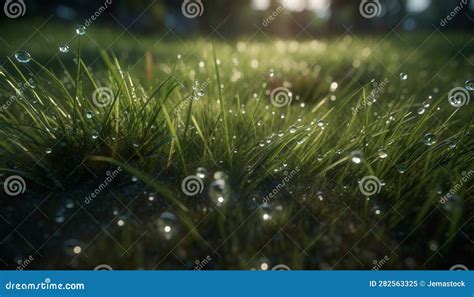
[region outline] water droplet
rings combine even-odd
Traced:
[[[137,182],[138,180],[139,179],[135,176],[132,176],[131,179],[132,182]]]
[[[52,149],[50,148],[46,148],[45,151],[46,154],[51,154],[52,153]]]
[[[95,140],[99,138],[99,133],[97,131],[93,131],[91,136],[93,140]]]
[[[430,146],[436,143],[437,139],[435,134],[433,133],[428,133],[424,135],[423,140],[424,144],[428,146]]]
[[[160,216],[157,222],[157,224],[158,232],[168,240],[172,238],[175,233],[176,235],[178,224],[178,220],[176,216],[172,213],[168,212],[163,212]]]
[[[273,209],[270,204],[266,203],[265,203],[261,205],[260,205],[259,209],[261,216],[262,220],[267,221],[271,220],[272,218]]]
[[[226,180],[228,179],[228,175],[225,172],[221,171],[218,171],[214,173],[213,178],[216,180],[221,180],[219,179]]]
[[[407,74],[402,72],[401,74],[400,72],[400,79],[403,81],[407,80],[408,76]]]
[[[207,170],[203,167],[198,167],[200,168],[197,168],[196,172],[196,176],[201,179],[204,179],[205,178],[207,174]]]
[[[474,80],[467,80],[465,83],[465,88],[470,91],[474,91]]]
[[[86,34],[86,27],[82,25],[78,25],[76,28],[76,34],[81,35],[81,36]]]
[[[264,147],[265,145],[265,141],[260,141],[259,144],[260,147]]]
[[[406,172],[406,166],[403,164],[399,164],[395,166],[397,167],[396,168],[399,173],[402,174]]]
[[[85,115],[87,119],[89,119],[93,118],[94,114],[92,111],[88,110],[86,112],[85,110]]]
[[[351,161],[356,164],[360,164],[362,162],[363,158],[363,153],[361,151],[357,150],[355,151],[353,151],[350,153]]]
[[[117,224],[120,228],[121,227],[125,225],[125,220],[122,218],[121,218],[117,220]]]
[[[156,198],[156,194],[152,192],[151,191],[148,195],[148,200],[150,201],[154,201]]]
[[[67,44],[63,44],[59,46],[59,51],[63,53],[68,53],[70,48],[69,47]]]
[[[291,133],[295,133],[297,131],[297,127],[294,125],[293,125],[289,127],[289,132]]]
[[[320,120],[317,122],[317,126],[322,128],[323,126],[324,128],[325,122],[322,120]]]
[[[15,52],[15,57],[18,62],[23,63],[28,63],[31,59],[31,55],[27,52],[22,50]]]
[[[199,90],[197,93],[197,94],[199,97],[203,97],[205,93],[204,92],[203,90]]]
[[[77,239],[67,239],[63,244],[65,253],[68,255],[72,256],[81,253],[82,249],[80,243]]]
[[[67,201],[66,199],[65,207],[69,209],[73,208],[75,203],[74,202],[73,200],[69,199]]]
[[[212,182],[209,189],[209,195],[213,202],[218,206],[220,206],[227,202],[229,198],[229,192],[227,186],[226,181],[222,179],[219,179]]]
[[[379,158],[384,159],[388,157],[388,154],[386,150],[382,148],[378,150],[378,154]]]
[[[420,115],[425,113],[425,108],[421,107],[417,110],[417,113]]]
[[[270,77],[274,77],[274,69],[270,69],[269,74]]]

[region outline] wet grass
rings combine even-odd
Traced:
[[[472,253],[472,182],[463,182],[472,178],[472,103],[456,109],[448,103],[448,92],[472,77],[473,45],[455,35],[429,37],[411,35],[387,38],[349,37],[307,41],[245,41],[161,40],[145,37],[138,42],[123,36],[109,49],[105,43],[110,37],[103,32],[88,32],[85,36],[71,38],[69,53],[57,52],[57,41],[47,40],[48,47],[23,45],[33,58],[29,63],[20,63],[8,52],[0,77],[2,103],[13,102],[0,113],[0,144],[3,178],[19,174],[26,182],[26,192],[14,197],[3,195],[0,201],[5,225],[2,229],[2,258],[7,268],[17,268],[16,261],[34,256],[30,268],[91,269],[105,263],[116,269],[235,269],[248,269],[285,264],[294,269],[373,269],[446,269],[457,263],[467,264]],[[375,176],[378,193],[362,194],[358,182],[366,176]],[[281,86],[287,89],[280,98],[291,98],[291,103],[277,108],[270,101],[272,91]],[[182,180],[192,175],[200,193],[188,196],[182,188]],[[94,91],[106,87],[113,95],[94,102]],[[457,193],[445,202],[442,198],[454,187]],[[205,264],[196,264],[209,256]]]

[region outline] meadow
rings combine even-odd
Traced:
[[[226,41],[219,37],[182,39],[173,32],[156,36],[141,36],[100,28],[46,27],[26,40],[28,25],[1,34],[8,45],[1,50],[2,64],[0,75],[0,150],[2,154],[0,170],[5,189],[10,176],[20,177],[1,198],[2,230],[2,261],[7,269],[15,269],[31,256],[28,269],[92,269],[103,264],[115,269],[272,269],[277,265],[294,269],[447,269],[456,264],[472,264],[473,244],[473,103],[468,104],[473,88],[474,45],[467,35],[441,32],[382,36],[344,35],[317,39],[286,40],[261,36],[249,36]]]

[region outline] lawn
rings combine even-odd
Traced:
[[[182,39],[173,32],[154,36],[139,36],[101,28],[77,33],[75,27],[43,27],[40,34],[32,32],[29,24],[1,33],[8,44],[0,50],[3,66],[0,73],[0,128],[1,174],[6,194],[0,191],[2,253],[0,265],[13,270],[29,259],[28,269],[93,269],[102,263],[116,269],[269,269],[281,264],[294,269],[448,269],[455,264],[472,264],[473,244],[473,104],[468,102],[472,89],[474,45],[465,34],[442,33],[371,36],[344,35],[312,40],[283,40],[257,36],[226,40],[219,38]]]

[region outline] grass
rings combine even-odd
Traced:
[[[285,264],[294,269],[373,269],[446,269],[455,264],[469,262],[468,254],[472,254],[472,182],[456,188],[457,194],[445,204],[439,200],[473,170],[472,104],[457,109],[448,104],[447,93],[472,77],[473,46],[458,35],[432,37],[409,35],[400,38],[348,37],[309,41],[235,41],[225,42],[201,40],[155,40],[146,36],[133,45],[131,37],[122,37],[107,51],[108,34],[99,31],[72,38],[70,53],[58,53],[50,39],[47,48],[37,43],[28,50],[34,58],[27,64],[18,63],[9,52],[0,76],[2,103],[16,93],[19,99],[0,113],[0,145],[3,176],[19,175],[26,180],[26,192],[19,197],[2,197],[3,216],[9,223],[3,244],[9,248],[2,257],[9,268],[16,268],[16,260],[34,256],[31,268],[54,269],[91,269],[105,263],[116,269],[193,269],[201,259],[211,258],[203,269],[248,269]],[[279,108],[270,104],[270,91],[283,86],[292,92],[292,104]],[[202,192],[192,197],[182,192],[182,180],[197,173],[202,174]],[[367,198],[359,189],[359,181],[370,174],[381,180],[380,192]],[[94,91],[101,87],[111,88],[113,94],[102,108],[93,103]],[[110,183],[104,184],[118,166],[123,169]],[[169,221],[159,217],[166,211],[177,215]],[[373,104],[367,104],[375,89],[381,90]],[[431,145],[425,145],[430,132],[437,140]],[[170,233],[163,231],[163,224],[172,226]],[[399,73],[406,73],[409,79],[401,80]],[[86,202],[98,188],[99,194]]]

